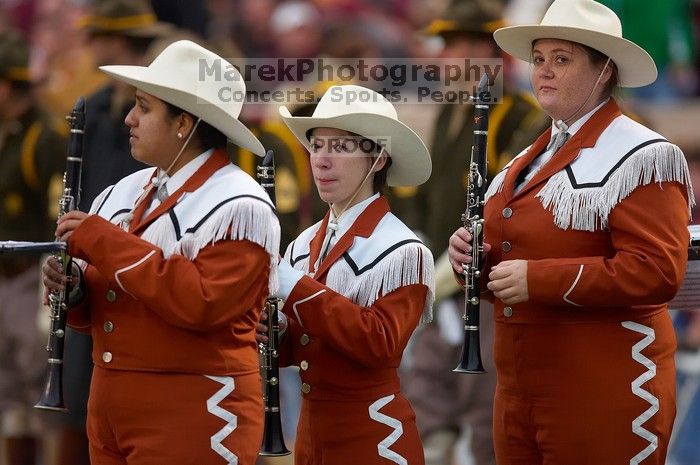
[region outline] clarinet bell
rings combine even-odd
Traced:
[[[470,331],[466,331],[462,354],[459,364],[453,371],[459,373],[479,374],[486,373],[486,371],[483,367],[480,351],[479,334],[478,330],[472,330]]]
[[[266,410],[265,418],[263,438],[259,454],[261,456],[285,456],[292,453],[286,448],[284,441],[281,422],[281,418],[279,412],[267,412]]]
[[[50,359],[47,371],[46,380],[40,399],[34,407],[38,409],[63,412],[69,411],[65,406],[63,397],[62,370],[62,362],[57,363],[53,363]]]

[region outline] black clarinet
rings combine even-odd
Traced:
[[[49,301],[51,324],[46,350],[48,351],[48,363],[43,390],[39,401],[34,407],[38,409],[67,412],[63,399],[63,360],[66,322],[67,298],[67,293],[65,289],[61,291],[51,291],[48,297]],[[59,218],[64,214],[78,208],[80,199],[80,192],[85,114],[85,99],[81,96],[77,101],[70,115],[66,117],[70,123],[70,132],[66,168],[63,179],[63,193],[59,203]],[[65,274],[69,279],[72,274],[72,261],[64,246],[55,255],[61,264]]]
[[[263,391],[264,411],[264,432],[259,455],[264,456],[284,456],[291,453],[285,446],[281,421],[279,383],[279,360],[278,356],[279,338],[279,314],[282,304],[282,300],[278,298],[267,298],[265,305],[268,329],[267,333],[268,343],[259,343],[259,351],[261,355],[261,367],[264,374],[264,387]],[[274,204],[276,203],[274,176],[275,176],[274,155],[272,150],[268,150],[261,163],[257,168],[257,176],[260,183]]]
[[[467,207],[461,218],[464,226],[472,237],[472,261],[465,269],[466,298],[463,317],[465,334],[460,363],[453,371],[460,373],[485,373],[481,359],[479,326],[482,258],[484,247],[484,221],[483,214],[484,200],[487,184],[487,158],[486,151],[489,107],[485,100],[490,99],[488,77],[483,75],[478,86],[477,93],[473,98],[474,106],[474,142],[472,147],[467,194]]]

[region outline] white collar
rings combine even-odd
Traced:
[[[162,174],[163,178],[161,183],[166,185],[168,193],[171,194],[178,190],[211,156],[214,152],[213,148],[202,153],[190,161],[171,176],[169,178],[166,174]],[[161,169],[158,173],[162,173]]]
[[[604,101],[569,126],[564,130],[569,134],[569,138],[572,138],[588,120],[592,117],[594,113],[609,101],[609,98]],[[554,141],[556,134],[560,131],[555,121],[552,122],[551,130],[550,145]]]
[[[354,205],[345,211],[338,219],[337,224],[338,226],[336,231],[337,237],[342,236],[352,225],[355,221],[366,208],[370,204],[379,197],[379,192],[370,197]],[[330,214],[330,221],[335,220],[335,214],[332,208]]]

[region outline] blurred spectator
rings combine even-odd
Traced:
[[[208,20],[205,37],[209,39],[224,37],[231,39],[233,34],[232,30],[236,15],[236,3],[229,0],[205,0],[205,4],[207,12]]]
[[[88,212],[94,199],[103,189],[129,174],[146,167],[131,157],[128,128],[123,121],[133,103],[133,89],[121,83],[111,82],[87,98],[82,178],[82,194],[80,208]],[[100,0],[95,2],[89,13],[80,19],[79,26],[87,36],[87,43],[97,66],[108,64],[135,65],[144,65],[144,57],[153,39],[173,32],[173,27],[166,23],[158,22],[147,0]],[[92,345],[90,336],[67,328],[64,376],[66,386],[65,401],[70,412],[61,418],[61,426],[58,465],[89,465],[85,426],[88,394],[92,370],[91,351]]]
[[[343,64],[349,64],[356,67],[359,59],[364,59],[371,63],[374,62],[383,63],[382,53],[376,42],[372,40],[364,34],[357,24],[335,23],[329,26],[324,33],[323,44],[321,50],[321,56],[333,59],[336,68]],[[374,82],[370,81],[357,83],[378,91],[382,89]],[[344,84],[350,84],[353,83],[349,81]]]
[[[46,241],[51,239],[58,210],[58,200],[62,192],[62,173],[65,162],[66,147],[65,143],[66,127],[42,114],[32,96],[32,85],[30,81],[28,45],[18,32],[0,32],[0,200],[0,240]],[[39,257],[19,255],[0,257],[0,428],[7,465],[33,465],[40,462],[40,434],[36,412],[32,407],[39,397],[44,369],[46,365],[45,338],[37,329],[37,317],[40,306]]]
[[[420,187],[412,207],[414,228],[424,231],[429,245],[436,258],[436,314],[434,322],[415,335],[411,353],[411,361],[402,380],[406,385],[406,395],[413,404],[424,445],[427,465],[464,463],[465,457],[457,456],[456,443],[461,438],[471,438],[470,447],[474,463],[482,465],[495,463],[492,438],[492,406],[496,380],[492,357],[493,324],[490,305],[482,301],[481,348],[486,374],[471,376],[451,372],[459,361],[463,336],[461,314],[464,308],[464,293],[456,284],[444,253],[452,231],[458,227],[467,202],[446,202],[445,199],[466,199],[466,183],[470,149],[473,143],[473,105],[441,104],[434,128],[431,150],[434,170],[428,182]],[[441,36],[445,44],[440,59],[495,58],[501,56],[490,33],[503,24],[501,8],[497,2],[486,0],[453,0],[442,16],[429,25],[427,32]],[[548,126],[549,122],[528,94],[512,92],[504,82],[504,95],[499,104],[491,107],[487,150],[489,179]],[[399,211],[398,217],[410,218]]]
[[[228,0],[205,0],[205,4],[208,20],[205,33],[199,36],[205,38],[208,44],[214,48],[223,57],[227,58],[234,66],[238,66],[238,62],[243,62],[243,53],[239,46],[233,39],[232,28],[236,14],[236,4]]]
[[[318,54],[321,42],[321,15],[312,2],[301,0],[292,0],[280,3],[273,11],[270,20],[270,26],[277,52],[277,56],[285,58],[312,58]]]
[[[207,27],[209,20],[208,11],[203,1],[199,0],[194,1],[190,0],[150,0],[154,12],[159,20],[173,25],[181,29],[192,32],[199,37],[208,38],[207,33]]]
[[[376,44],[384,57],[409,57],[409,50],[413,44],[413,35],[408,23],[388,14],[380,9],[375,5],[371,4],[371,6],[365,9],[358,18],[357,25],[362,35]]]
[[[72,108],[78,96],[88,95],[105,83],[105,77],[95,69],[90,53],[84,45],[82,33],[76,29],[75,25],[84,10],[75,0],[37,0],[37,5],[31,42],[31,75],[37,86],[38,97],[42,107],[58,117],[63,118]]]
[[[95,197],[105,188],[117,180],[145,166],[131,158],[128,131],[123,119],[133,104],[133,90],[128,86],[112,81],[89,97],[87,107],[85,149],[83,168],[83,197],[82,208],[87,210]],[[145,56],[149,47],[155,38],[166,36],[175,30],[172,25],[158,21],[150,8],[147,0],[98,0],[90,13],[82,19],[81,24],[88,37],[88,43],[97,67],[108,64],[133,65],[146,65]]]
[[[232,25],[233,40],[240,46],[244,56],[252,58],[275,56],[275,45],[272,34],[270,30],[270,19],[276,2],[273,0],[236,0],[233,7],[235,12],[233,16],[234,22]],[[223,0],[210,0],[210,2],[217,3]]]
[[[13,27],[20,31],[25,38],[31,36],[32,29],[34,25],[34,17],[37,0],[4,0],[0,2],[0,29],[3,29],[3,22],[5,27]]]

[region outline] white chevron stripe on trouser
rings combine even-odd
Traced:
[[[643,384],[656,376],[656,364],[640,352],[650,345],[655,339],[655,333],[652,328],[630,321],[624,321],[621,325],[628,329],[646,335],[643,339],[632,346],[632,358],[639,363],[646,367],[647,371],[631,382],[632,393],[648,402],[651,406],[636,418],[632,421],[632,431],[636,434],[649,442],[649,445],[629,460],[631,465],[638,465],[656,450],[658,446],[658,437],[643,427],[642,425],[659,411],[659,400],[646,390],[641,387]]]
[[[403,433],[403,427],[401,421],[379,412],[380,409],[389,403],[395,398],[394,394],[381,398],[371,404],[368,409],[370,418],[378,422],[394,428],[393,432],[378,444],[377,448],[379,456],[383,457],[400,465],[407,465],[407,460],[402,456],[396,452],[389,449],[399,438]]]
[[[219,403],[229,395],[235,388],[234,378],[230,377],[209,376],[205,375],[208,378],[224,385],[223,387],[207,400],[207,410],[212,414],[227,422],[223,428],[211,437],[211,448],[219,455],[226,460],[228,465],[238,465],[238,457],[223,445],[222,441],[236,429],[237,425],[237,416],[219,406]]]

